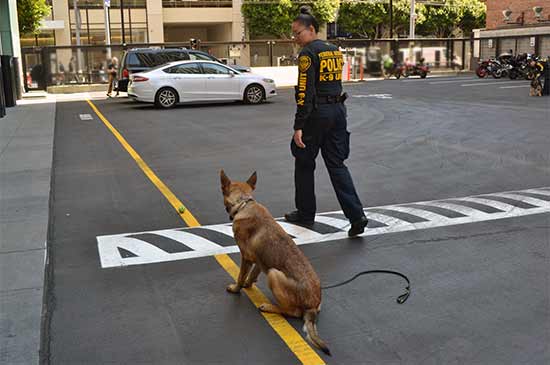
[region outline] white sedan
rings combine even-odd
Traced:
[[[240,100],[252,104],[257,104],[276,95],[276,89],[274,81],[259,75],[248,73],[241,73],[229,67],[219,63],[209,61],[190,60],[173,62],[142,72],[131,75],[128,88],[128,95],[138,101],[153,103],[159,108],[170,108],[181,102]]]

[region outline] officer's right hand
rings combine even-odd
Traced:
[[[293,138],[294,141],[297,146],[302,149],[306,147],[302,140],[302,131],[300,128],[299,130],[295,130]]]

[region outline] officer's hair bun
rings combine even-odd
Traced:
[[[305,6],[301,6],[300,9],[299,8],[301,14],[312,15],[311,12],[311,10],[309,6],[303,5]]]
[[[318,22],[312,14],[312,9],[308,6],[301,6],[299,10],[300,14],[293,20],[299,22],[302,24],[306,27],[313,26],[316,32],[319,32],[319,24]]]

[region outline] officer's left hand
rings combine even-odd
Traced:
[[[304,148],[306,147],[302,140],[302,131],[300,128],[299,130],[295,130],[293,138],[295,143],[298,147],[303,149]]]

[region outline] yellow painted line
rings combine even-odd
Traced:
[[[145,174],[168,200],[189,227],[198,226],[200,225],[193,215],[189,212],[183,204],[146,164],[140,156],[117,130],[112,125],[103,115],[93,103],[92,101],[87,100],[88,103],[93,110],[106,126],[115,136],[121,144],[132,157]]]
[[[260,312],[267,321],[279,335],[282,339],[303,364],[312,365],[320,365],[325,364],[321,358],[289,323],[283,316],[276,314]],[[218,262],[230,275],[236,282],[239,272],[239,268],[229,256],[224,254],[214,256]],[[257,307],[264,303],[270,302],[261,291],[255,286],[248,289],[243,289],[252,302]]]
[[[147,165],[139,155],[123,137],[102,114],[92,101],[87,100],[88,103],[100,119],[132,157],[145,174],[166,198],[189,227],[196,227],[201,225],[192,214],[183,204]],[[303,365],[325,365],[325,363],[311,347],[289,323],[283,316],[269,313],[262,313],[263,316],[301,362]],[[239,272],[239,266],[227,255],[216,255],[215,258],[220,265],[225,269],[234,280],[237,280]],[[261,291],[255,286],[243,290],[257,308],[264,303],[270,302]],[[184,212],[180,213],[183,206]]]

